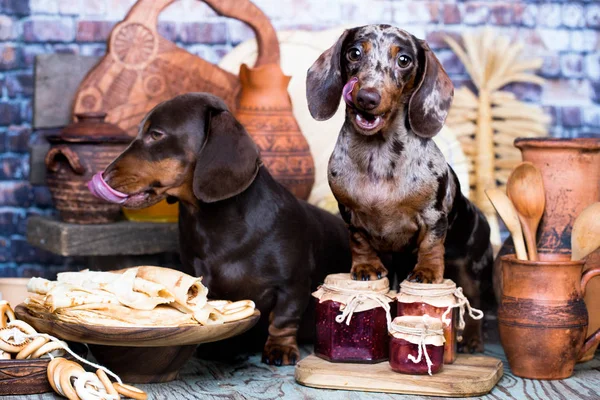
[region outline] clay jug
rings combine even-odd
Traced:
[[[520,377],[534,379],[563,379],[571,376],[576,361],[587,351],[598,344],[600,340],[600,329],[596,330],[586,341],[588,314],[583,298],[587,284],[591,278],[600,274],[600,267],[589,269],[582,276],[584,261],[570,261],[570,254],[548,253],[539,253],[540,261],[517,260],[513,254],[501,257],[503,267],[504,285],[498,316],[500,339],[513,374]]]
[[[540,169],[546,193],[546,207],[538,231],[538,250],[559,253],[570,253],[572,225],[581,211],[591,204],[600,200],[600,137],[594,138],[539,138],[515,139],[515,146],[521,150],[523,161],[530,161]],[[585,300],[590,316],[590,329],[594,330],[600,327],[600,280],[590,283]],[[585,270],[600,266],[600,251],[596,251],[587,258]],[[512,242],[505,243],[499,255],[514,253]],[[596,349],[595,345],[584,357],[582,361],[591,359]],[[497,267],[496,278],[501,278],[501,272]],[[496,267],[500,266],[497,259]],[[501,289],[496,286],[499,294]]]
[[[268,64],[252,68],[242,63],[239,74],[241,85],[241,89],[236,112],[236,116],[252,137],[260,149],[263,162],[275,179],[289,190],[297,197],[305,200],[309,197],[314,181],[314,164],[308,143],[301,131],[292,111],[292,104],[287,89],[291,77],[285,75],[278,64]]]

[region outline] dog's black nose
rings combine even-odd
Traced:
[[[362,109],[367,110],[371,110],[375,108],[379,105],[381,101],[381,97],[379,93],[378,93],[376,89],[368,88],[361,88],[357,95],[357,100],[358,104]]]

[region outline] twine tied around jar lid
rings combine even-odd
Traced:
[[[396,317],[392,322],[390,332],[393,336],[406,340],[418,346],[418,354],[416,358],[412,354],[408,354],[407,358],[415,364],[420,363],[424,355],[428,369],[428,374],[432,376],[431,368],[433,364],[429,356],[426,345],[431,344],[438,346],[443,345],[445,341],[442,323],[439,319],[431,317],[427,315],[420,316],[422,317],[406,316]],[[410,338],[417,338],[416,342]]]
[[[441,319],[446,325],[450,325],[451,321],[448,316],[453,308],[459,308],[459,313],[458,330],[463,331],[465,327],[465,322],[464,317],[466,308],[470,317],[476,320],[482,319],[484,315],[482,311],[471,306],[469,301],[464,294],[462,287],[457,287],[455,283],[450,279],[446,279],[440,284],[427,284],[410,282],[406,280],[400,283],[400,292],[398,295],[399,302],[403,294],[413,296],[439,298],[447,296],[453,296],[454,300],[453,304],[448,305],[446,310],[442,315]],[[461,342],[462,338],[460,335],[456,338]],[[434,304],[432,306],[438,306]]]
[[[355,312],[362,312],[379,306],[383,308],[386,314],[387,325],[388,331],[391,326],[391,316],[389,303],[394,300],[386,295],[389,291],[389,281],[386,277],[376,281],[360,281],[352,280],[349,274],[333,274],[327,276],[324,283],[312,295],[320,300],[320,302],[330,300],[342,303],[340,310],[343,312],[335,317],[336,322],[341,323],[345,322],[349,326],[352,317]]]

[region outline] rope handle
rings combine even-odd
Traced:
[[[420,338],[418,345],[418,355],[416,359],[412,354],[408,354],[407,358],[414,363],[417,364],[421,362],[422,356],[424,353],[426,362],[428,369],[428,374],[432,376],[431,367],[433,364],[429,356],[425,342],[425,338],[426,336],[424,332]]]
[[[464,294],[462,288],[458,286],[453,294],[458,300],[455,304],[448,306],[447,310],[442,314],[442,322],[449,326],[451,322],[450,318],[448,316],[453,308],[459,308],[459,320],[458,327],[459,331],[464,330],[465,326],[465,322],[464,318],[465,312],[465,306],[466,306],[469,316],[475,320],[483,319],[484,314],[482,311],[471,306],[468,300]],[[462,336],[458,335],[457,339],[462,342]]]

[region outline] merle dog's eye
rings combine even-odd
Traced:
[[[158,140],[165,136],[164,133],[157,131],[154,130],[150,132],[150,137],[154,140]]]
[[[347,59],[350,61],[359,61],[362,56],[362,50],[356,47],[352,47],[354,48],[349,49],[347,53]]]
[[[399,67],[404,68],[408,67],[411,64],[412,60],[411,58],[406,55],[400,55],[398,58],[397,62]]]

